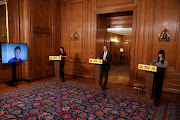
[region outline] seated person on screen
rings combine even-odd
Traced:
[[[14,52],[15,58],[10,59],[8,62],[9,63],[21,61],[24,61],[20,58],[21,54],[21,49],[18,45],[14,50]]]

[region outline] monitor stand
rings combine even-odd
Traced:
[[[10,82],[6,82],[7,85],[15,87],[16,86],[17,86],[16,82],[23,81],[25,81],[29,83],[30,81],[31,80],[23,79],[17,79],[16,74],[16,62],[13,62],[12,65],[12,81]]]

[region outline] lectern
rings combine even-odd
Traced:
[[[55,76],[54,80],[57,82],[61,82],[60,83],[62,82],[62,78],[60,74],[60,70],[61,64],[60,65],[61,59],[61,57],[59,56],[49,56],[49,60],[52,60],[54,63],[54,68]]]
[[[145,96],[144,94],[141,98],[142,102],[150,105],[153,106],[154,104],[155,99],[154,98],[154,73],[150,71],[146,71],[145,76],[145,87],[146,85],[145,92]]]
[[[102,91],[101,85],[100,82],[102,75],[102,65],[110,62],[106,61],[105,61],[101,59],[89,59],[89,63],[94,64],[95,71],[94,69],[95,79],[94,90],[101,91]]]
[[[95,67],[94,73],[95,71],[94,75],[95,73],[95,79],[94,90],[101,91],[102,91],[101,84],[100,85],[101,75],[102,71],[101,73],[102,67],[102,65],[98,64],[94,64],[94,69]]]
[[[54,68],[55,76],[54,80],[57,82],[61,82],[60,83],[62,82],[62,78],[60,74],[60,66],[61,68],[60,64],[61,66],[60,61],[54,61]]]

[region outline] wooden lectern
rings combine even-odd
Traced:
[[[89,63],[92,64],[94,64],[94,68],[95,80],[94,88],[93,89],[97,91],[102,91],[101,84],[100,86],[101,74],[102,64],[104,63],[102,59],[89,59]]]
[[[60,82],[61,83],[62,82],[62,78],[60,74],[61,63],[60,65],[60,63],[62,59],[66,59],[64,58],[59,57],[61,56],[49,56],[49,60],[52,60],[54,63],[54,68],[55,76],[54,80],[56,80],[56,82]]]
[[[153,88],[154,84],[153,86],[154,82],[154,73],[150,71],[146,71],[145,76],[145,87],[146,85],[145,93],[146,94],[141,97],[142,102],[148,104],[152,106],[154,105],[154,97],[152,96],[154,96],[153,92],[154,94]]]
[[[95,79],[94,90],[101,91],[102,91],[101,84],[100,86],[101,75],[102,65],[98,64],[94,64],[95,72],[94,70],[95,74],[94,72],[95,76]]]
[[[101,59],[102,60],[98,59],[97,58],[97,62],[94,63],[95,68],[94,66],[95,70],[94,73],[95,71],[94,75],[95,73],[95,79],[94,90],[101,91],[102,91],[101,85],[100,82],[102,75],[102,64],[110,63],[107,61],[105,61]]]
[[[60,74],[60,66],[61,68],[60,64],[61,66],[60,61],[54,61],[54,68],[55,76],[54,80],[56,80],[56,82],[60,82],[61,83],[62,82],[62,78]]]

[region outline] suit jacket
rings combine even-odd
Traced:
[[[104,67],[104,68],[109,70],[110,68],[110,63],[112,60],[112,56],[110,52],[108,52],[106,56],[107,63],[103,64],[102,67]],[[100,59],[103,59],[104,52],[102,52],[100,56]]]

